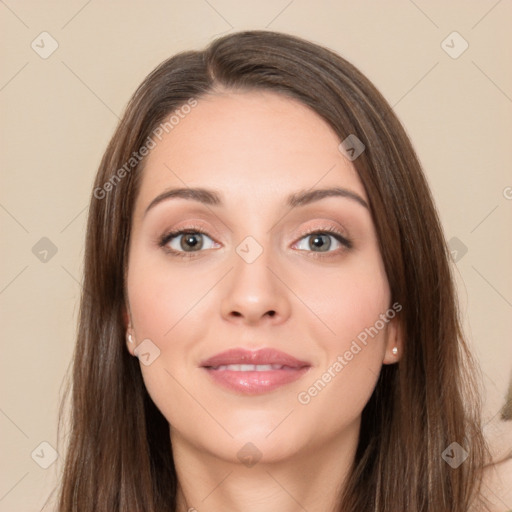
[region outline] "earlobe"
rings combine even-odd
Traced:
[[[395,316],[390,322],[388,326],[388,332],[385,355],[383,360],[383,364],[393,364],[399,361],[403,352],[403,346],[402,325],[399,319]]]
[[[134,333],[131,322],[129,314],[126,306],[123,306],[122,314],[125,328],[125,336],[127,348],[131,355],[134,355],[135,344]]]
[[[126,336],[125,334],[127,348],[131,355],[134,355],[135,344],[133,330],[130,325],[126,331]]]

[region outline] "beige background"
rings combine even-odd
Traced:
[[[49,462],[51,448],[39,446],[44,440],[57,449],[57,413],[62,383],[72,355],[81,278],[86,208],[97,165],[128,99],[140,82],[158,63],[178,51],[202,47],[219,34],[251,28],[266,28],[295,34],[333,48],[360,68],[377,86],[393,106],[411,136],[433,191],[448,240],[468,248],[456,265],[466,330],[482,366],[486,389],[486,421],[499,419],[497,412],[503,407],[511,376],[512,250],[512,173],[512,71],[511,2],[490,0],[474,2],[410,1],[376,2],[279,0],[251,1],[215,0],[131,2],[88,0],[36,2],[0,1],[0,30],[3,36],[0,77],[0,102],[2,110],[0,219],[4,241],[0,277],[0,301],[2,333],[0,416],[1,448],[0,511],[39,511],[55,486],[63,456],[45,470],[37,463]],[[497,451],[506,450],[504,429],[488,427]],[[58,252],[45,256],[36,245],[43,236],[51,240]],[[504,490],[500,496],[505,511],[512,507],[512,491]],[[59,45],[45,60],[39,55],[52,48],[49,36],[38,36],[46,30]],[[442,43],[455,30],[470,46],[457,58],[450,57],[463,48],[464,41],[452,35]]]

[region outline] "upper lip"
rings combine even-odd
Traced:
[[[270,348],[265,348],[257,350],[250,350],[242,348],[234,348],[217,354],[201,362],[199,366],[206,367],[217,367],[222,365],[239,364],[251,364],[255,365],[274,364],[296,368],[300,368],[311,365],[308,362],[299,360],[288,354],[278,350]]]

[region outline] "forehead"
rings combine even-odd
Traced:
[[[221,190],[229,203],[230,199],[234,206],[248,205],[248,200],[257,209],[271,201],[281,201],[284,196],[299,189],[322,188],[330,186],[341,186],[349,189],[366,199],[365,191],[353,166],[339,151],[340,138],[320,116],[297,100],[270,91],[250,91],[246,92],[227,92],[201,97],[188,113],[174,118],[180,120],[158,140],[145,161],[138,201],[138,211],[148,205],[155,196],[170,187],[198,186]]]

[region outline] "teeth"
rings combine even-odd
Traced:
[[[274,364],[259,365],[243,364],[232,364],[228,365],[222,365],[213,368],[216,370],[243,371],[267,371],[276,370],[284,368],[284,365]]]

